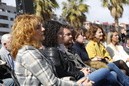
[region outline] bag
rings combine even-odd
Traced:
[[[3,80],[1,79],[12,78],[14,80],[15,86],[20,86],[20,85],[15,75],[13,70],[6,65],[6,62],[2,61],[0,57],[0,79]]]
[[[97,69],[104,68],[108,68],[107,64],[101,61],[93,61],[89,60],[89,61],[84,62],[91,67]]]
[[[11,78],[11,75],[7,70],[5,66],[7,66],[6,63],[7,62],[3,62],[5,61],[0,60],[0,79]]]

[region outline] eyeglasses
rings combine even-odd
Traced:
[[[72,36],[72,34],[71,33],[68,33],[64,34],[64,36]]]

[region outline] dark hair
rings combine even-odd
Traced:
[[[89,33],[87,37],[89,39],[87,40],[92,40],[96,42],[98,42],[98,40],[95,36],[96,33],[98,29],[101,29],[103,34],[103,39],[100,41],[105,41],[106,38],[105,33],[101,26],[96,24],[92,24],[90,27],[89,31],[88,29],[88,33]]]
[[[79,28],[81,29],[74,29],[72,32],[73,40],[75,41],[79,35],[85,35],[83,29]]]
[[[127,41],[128,39],[129,41],[129,35],[126,35],[126,43]]]
[[[62,24],[58,22],[53,20],[48,20],[50,21],[46,21],[43,26],[45,29],[45,39],[43,43],[44,46],[47,47],[54,47],[58,46],[58,32],[62,26]]]

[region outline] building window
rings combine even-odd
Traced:
[[[0,11],[3,11],[1,8]]]
[[[7,11],[8,13],[12,13],[8,10]]]
[[[14,21],[14,18],[10,18],[11,21]]]
[[[8,16],[0,15],[0,19],[8,20]]]
[[[7,28],[9,28],[9,25],[8,24],[4,24],[0,23],[0,27]]]
[[[2,9],[3,13],[5,10],[6,9]]]

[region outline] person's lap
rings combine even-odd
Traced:
[[[95,86],[102,86],[103,84],[109,84],[107,85],[111,84],[114,85],[112,84],[116,85],[117,84],[118,86],[118,82],[116,76],[117,78],[117,74],[114,72],[109,72],[111,71],[107,68],[102,68],[100,69],[95,71],[88,75],[87,77],[91,80],[95,82]],[[107,82],[108,82],[109,83],[107,83]]]

